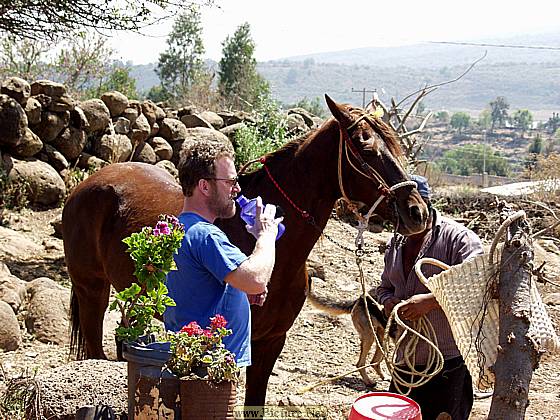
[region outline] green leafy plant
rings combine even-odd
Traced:
[[[168,337],[171,344],[171,356],[167,364],[168,368],[179,377],[187,377],[191,379],[206,379],[218,383],[224,381],[236,381],[239,370],[233,354],[227,350],[222,342],[223,338],[232,334],[231,330],[226,328],[228,322],[222,315],[218,314],[211,318],[209,327],[205,329],[201,328],[197,322],[193,321],[186,325],[177,333],[169,332]]]
[[[184,233],[184,227],[174,216],[166,215],[161,215],[155,227],[144,227],[140,232],[134,233],[122,241],[128,246],[127,251],[133,260],[135,267],[134,275],[138,281],[115,295],[115,300],[111,303],[110,310],[120,310],[122,318],[121,324],[116,330],[117,339],[124,341],[134,341],[141,336],[153,332],[158,329],[151,324],[156,313],[162,316],[167,306],[175,306],[174,300],[167,296],[168,290],[165,284],[166,275],[172,270],[176,269],[173,255],[180,246]]]
[[[239,166],[250,160],[257,158],[267,153],[275,150],[284,144],[290,139],[287,133],[286,116],[280,111],[276,102],[267,97],[261,97],[257,107],[253,112],[253,116],[255,123],[246,123],[246,127],[239,129],[236,133],[234,142],[236,155],[236,165]]]
[[[13,179],[9,177],[4,169],[0,167],[0,208],[5,209],[21,210],[29,205],[29,197],[31,192],[29,183],[25,180],[20,178]]]

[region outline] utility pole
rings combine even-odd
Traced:
[[[355,93],[362,93],[362,108],[365,108],[366,104],[366,93],[371,93],[375,95],[377,92],[377,90],[376,89],[372,90],[368,90],[365,88],[363,88],[360,90],[352,88],[352,92]]]

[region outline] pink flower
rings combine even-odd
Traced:
[[[196,321],[192,321],[187,325],[183,326],[180,331],[181,332],[185,332],[190,336],[197,336],[203,334],[203,331]]]
[[[221,315],[220,314],[216,314],[215,316],[210,318],[211,322],[210,326],[211,326],[212,329],[225,328],[227,324],[227,320]]]
[[[157,236],[161,234],[164,235],[168,235],[171,233],[171,229],[169,227],[168,223],[164,221],[158,221],[156,225],[153,232],[154,235]],[[156,231],[158,232],[156,235]]]
[[[213,332],[210,330],[206,329],[202,331],[204,336],[209,338],[213,338]]]

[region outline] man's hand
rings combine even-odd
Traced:
[[[262,200],[259,195],[256,199],[256,205],[255,224],[252,226],[246,226],[247,231],[253,235],[257,240],[260,235],[267,234],[273,235],[275,239],[278,231],[278,225],[284,218],[274,218],[276,211],[276,205],[268,204],[263,208]]]
[[[384,301],[383,307],[384,305],[384,311],[386,316],[389,317],[395,305],[401,301],[402,300],[396,297],[392,297]]]
[[[421,294],[415,295],[408,299],[404,305],[399,309],[399,315],[403,320],[408,321],[414,321],[418,319],[429,312],[434,309],[439,308],[439,304],[431,292],[426,294]]]
[[[263,306],[267,296],[267,290],[265,290],[265,292],[258,294],[250,294],[246,295],[248,296],[249,304],[252,305]]]

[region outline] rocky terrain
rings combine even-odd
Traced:
[[[4,212],[0,232],[0,258],[3,262],[0,272],[0,301],[1,327],[6,328],[0,335],[4,351],[0,356],[2,371],[0,387],[5,389],[15,377],[35,377],[40,390],[39,405],[45,414],[59,418],[68,418],[82,405],[106,403],[122,413],[126,408],[126,367],[125,363],[97,361],[73,362],[69,360],[67,308],[69,280],[64,267],[62,244],[50,222],[57,219],[61,208],[43,211]],[[269,385],[268,403],[275,405],[317,405],[326,407],[329,419],[342,419],[346,417],[352,402],[360,395],[369,391],[357,373],[345,373],[353,370],[358,355],[359,343],[349,316],[331,317],[306,304],[294,327],[290,330],[285,348],[276,365]],[[355,228],[334,219],[329,222],[326,232],[337,244],[325,237],[315,247],[311,257],[325,266],[326,279],[315,283],[317,293],[335,300],[356,299],[361,289],[354,254],[338,246],[352,247]],[[549,357],[542,360],[533,377],[527,419],[552,419],[560,409],[560,394],[558,390],[560,366],[555,358]],[[386,241],[391,233],[372,234],[366,231],[367,246],[363,265],[368,286],[377,285],[383,262],[379,249]],[[547,260],[547,276],[557,281],[560,273],[560,251],[550,240],[538,248],[536,265]],[[557,329],[560,322],[560,290],[551,284],[538,284]],[[105,330],[105,347],[110,358],[115,358],[112,331],[117,323],[116,313],[106,315]],[[488,411],[491,399],[476,400],[471,419],[483,419]],[[302,388],[338,375],[343,376],[304,393]],[[377,389],[387,389],[388,380],[378,380]]]

